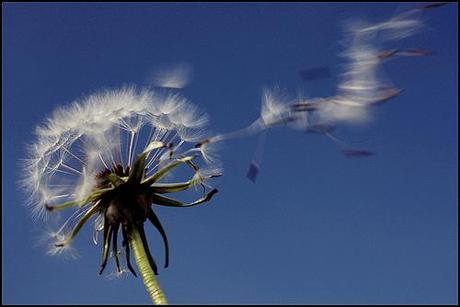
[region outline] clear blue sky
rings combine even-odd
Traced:
[[[436,55],[424,58],[403,58],[387,63],[386,70],[396,84],[405,89],[403,95],[378,108],[375,121],[365,127],[340,129],[337,134],[358,146],[375,151],[377,155],[364,159],[348,159],[326,138],[283,128],[270,131],[258,181],[255,185],[244,177],[256,145],[256,138],[231,141],[225,144],[221,153],[225,174],[218,183],[219,193],[210,204],[189,209],[159,208],[157,212],[169,236],[171,248],[170,268],[160,270],[159,280],[171,303],[322,303],[457,303],[458,137],[457,133],[458,65],[458,4],[451,4],[425,13],[426,29],[405,41],[402,46],[432,49]],[[36,244],[42,224],[34,223],[24,205],[24,195],[17,187],[19,159],[25,156],[24,144],[33,141],[32,131],[55,107],[102,88],[113,88],[128,84],[144,84],[153,70],[175,63],[186,63],[193,67],[193,79],[183,94],[210,114],[212,131],[224,132],[245,126],[259,115],[261,87],[277,84],[293,93],[300,90],[312,97],[333,95],[336,79],[305,83],[298,76],[298,70],[320,65],[328,66],[334,74],[339,72],[342,26],[350,17],[375,21],[384,20],[410,5],[393,3],[371,4],[324,3],[178,4],[136,3],[72,4],[2,3],[3,60],[2,155],[3,303],[50,304],[109,303],[151,303],[140,279],[128,276],[116,281],[97,276],[102,251],[92,243],[89,228],[80,233],[75,242],[81,256],[77,261],[47,256],[44,248]],[[157,258],[163,259],[163,248],[160,236],[152,228],[148,228],[151,247]],[[107,271],[115,271],[111,262]]]

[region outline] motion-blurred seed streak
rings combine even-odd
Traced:
[[[423,48],[415,48],[402,50],[397,48],[382,50],[380,46],[393,43],[413,35],[423,28],[423,23],[420,16],[422,11],[442,6],[448,3],[433,3],[412,8],[389,18],[385,21],[372,24],[363,22],[351,23],[344,29],[348,43],[342,55],[346,59],[345,70],[341,75],[336,94],[325,98],[313,98],[297,100],[291,100],[284,97],[277,96],[275,90],[264,90],[262,97],[262,104],[260,116],[247,127],[213,137],[205,140],[208,144],[232,139],[252,136],[277,126],[290,126],[294,128],[325,135],[341,148],[342,153],[348,157],[365,157],[374,154],[366,149],[356,149],[330,133],[337,126],[343,124],[362,124],[370,121],[372,107],[384,103],[399,96],[403,90],[395,86],[383,71],[383,64],[386,60],[397,56],[402,57],[411,57],[430,56],[434,52]],[[304,80],[309,81],[328,77],[329,71],[326,67],[316,67],[298,72]],[[255,182],[260,169],[259,161],[253,159],[246,175],[249,180]]]

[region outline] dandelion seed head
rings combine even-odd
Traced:
[[[198,139],[207,123],[207,116],[192,105],[180,94],[160,93],[145,89],[141,90],[131,87],[125,87],[117,90],[105,90],[75,101],[68,106],[56,109],[48,119],[35,129],[36,141],[28,147],[28,156],[24,164],[24,177],[21,184],[28,192],[33,214],[38,217],[46,217],[45,204],[52,205],[69,201],[84,200],[94,189],[96,174],[103,170],[110,169],[114,164],[129,165],[153,140],[181,146],[174,149],[173,156],[165,154],[165,149],[156,149],[151,152],[148,160],[149,168],[157,168],[161,159],[165,163],[175,156],[180,156],[181,149],[184,153],[193,146],[191,142]],[[216,162],[208,155],[200,153],[205,163]]]

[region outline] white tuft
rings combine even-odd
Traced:
[[[66,259],[70,259],[74,260],[80,257],[76,249],[70,244],[62,247],[57,247],[55,244],[65,239],[65,235],[61,233],[57,232],[46,232],[41,239],[41,243],[45,243],[47,246],[47,254],[51,256],[60,256]]]
[[[221,143],[215,142],[207,142],[209,143],[205,143],[199,147],[199,150],[201,154],[205,161],[209,164],[218,164],[219,158],[220,160],[219,154]]]
[[[287,99],[280,94],[279,90],[273,89],[275,90],[265,89],[263,91],[262,97],[261,118],[266,126],[269,126],[277,123],[285,119],[288,114],[288,106],[286,103]]]
[[[185,87],[189,83],[191,74],[191,66],[183,64],[179,65],[179,64],[168,68],[160,70],[153,75],[152,82],[155,86],[167,88],[180,89]]]

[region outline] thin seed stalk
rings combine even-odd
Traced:
[[[165,296],[161,288],[149,263],[147,255],[143,245],[141,236],[136,227],[132,228],[130,242],[132,248],[134,252],[134,257],[136,261],[138,268],[147,291],[150,296],[153,303],[157,305],[164,305],[168,304]]]

